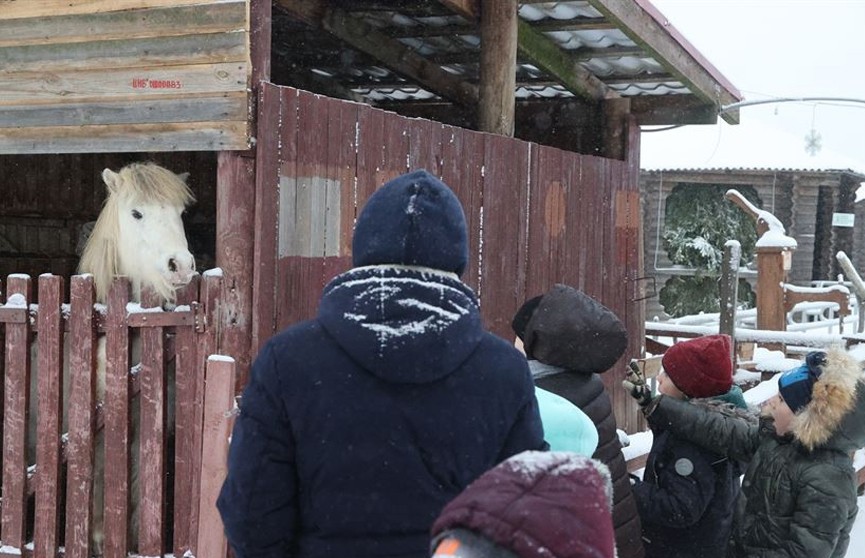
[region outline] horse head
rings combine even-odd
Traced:
[[[104,301],[111,282],[116,276],[128,276],[133,286],[133,298],[139,301],[141,288],[150,288],[166,301],[173,301],[177,289],[189,283],[195,273],[195,261],[189,250],[181,215],[186,207],[195,200],[186,183],[187,173],[178,175],[153,163],[133,163],[116,172],[106,168],[101,175],[109,191],[104,206],[81,256],[79,272],[93,274],[99,301]]]

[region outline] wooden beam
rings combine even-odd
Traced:
[[[630,97],[630,112],[636,119],[639,125],[713,124],[717,122],[717,112],[715,107],[692,95],[676,95],[654,96],[643,95]],[[575,105],[587,102],[578,98],[560,98],[562,99],[526,100],[517,100],[515,106],[516,135],[520,137],[521,122],[536,121],[539,113],[555,115],[556,125],[562,128],[569,127],[584,128],[587,124],[586,119],[579,115],[594,109],[588,107],[581,111],[574,110]],[[474,113],[465,111],[446,102],[436,101],[434,102],[400,103],[396,102],[376,103],[377,107],[407,116],[424,118],[462,127],[471,127]],[[771,173],[767,179],[771,182]]]
[[[246,382],[251,361],[252,329],[252,292],[253,274],[249,274],[249,261],[254,253],[255,185],[255,159],[243,156],[239,152],[220,151],[217,160],[217,200],[216,263],[223,271],[224,280],[222,285],[220,319],[216,326],[219,332],[217,351],[221,354],[233,357],[237,364],[237,392],[241,391]]]
[[[585,98],[596,101],[608,98],[615,98],[620,96],[611,90],[590,72],[574,61],[552,40],[542,33],[533,29],[531,25],[523,20],[518,20],[518,45],[519,51],[541,69],[561,81],[563,86],[576,95]]]
[[[651,53],[655,59],[690,88],[693,92],[704,100],[718,108],[741,100],[738,93],[715,68],[698,53],[675,29],[662,24],[652,15],[651,10],[660,15],[649,3],[642,0],[589,0],[590,4],[612,22],[633,41]],[[721,115],[726,121],[732,124],[738,123],[738,110]]]
[[[301,21],[315,28],[319,28],[327,6],[325,1],[321,0],[277,0],[278,5],[285,9],[292,17]]]
[[[476,24],[455,24],[449,25],[420,27],[416,26],[389,26],[380,30],[392,38],[435,37],[443,36],[450,37],[457,35],[478,35],[478,29]],[[565,31],[580,31],[616,29],[615,25],[603,18],[581,18],[570,20],[558,20],[554,19],[531,22],[533,28],[542,32]]]
[[[631,112],[636,118],[639,125],[714,124],[718,121],[717,107],[694,95],[665,95],[661,96],[643,95],[631,96]]]
[[[478,110],[479,115],[478,130],[512,137],[514,132],[514,118],[516,70],[518,6],[517,0],[482,0],[481,35],[480,94]]]
[[[627,136],[628,116],[630,113],[630,99],[624,98],[606,100],[603,104],[604,120],[603,156],[612,159],[624,160],[626,153],[625,139]]]
[[[480,0],[439,0],[437,1],[454,12],[462,16],[471,21],[476,21],[479,19],[480,9]]]
[[[392,70],[410,79],[426,89],[442,97],[463,105],[474,105],[480,99],[477,86],[463,81],[458,77],[445,71],[439,66],[429,61],[401,43],[385,35],[360,19],[342,10],[328,8],[322,0],[278,0],[280,6],[288,10],[290,14],[313,26],[326,30],[357,49],[374,56]]]

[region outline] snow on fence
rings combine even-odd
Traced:
[[[2,506],[0,510],[0,558],[16,556],[57,556],[61,549],[67,557],[89,558],[93,519],[91,509],[97,460],[104,459],[104,556],[194,556],[202,543],[209,548],[225,547],[221,524],[212,512],[217,480],[223,466],[233,408],[234,366],[232,359],[208,359],[216,346],[216,317],[222,278],[217,274],[196,279],[178,294],[178,306],[172,310],[146,308],[147,294],[142,305],[130,302],[130,284],[123,278],[113,282],[106,305],[96,304],[92,276],[72,276],[69,303],[63,303],[64,277],[46,274],[38,278],[39,305],[31,304],[32,280],[26,275],[9,275],[6,286],[6,304],[0,304],[0,356],[3,374],[2,415]],[[129,548],[127,533],[130,512],[131,428],[132,397],[140,397],[139,540],[137,554]],[[31,397],[37,397],[36,466],[28,464],[28,422]],[[96,402],[97,363],[105,358],[105,401]],[[130,369],[130,347],[135,337],[141,338],[141,364]],[[104,428],[104,455],[96,455],[96,435]],[[176,412],[167,408],[167,389],[176,392]],[[36,392],[31,394],[31,364],[36,364]],[[64,388],[64,359],[72,372],[68,387]],[[38,348],[37,363],[31,363],[30,345],[34,341]],[[67,409],[68,432],[62,432],[64,401]],[[170,366],[175,373],[174,385],[167,385]],[[101,335],[105,342],[104,358],[98,348]],[[225,555],[209,552],[198,556],[216,557]],[[173,413],[174,424],[166,423]]]

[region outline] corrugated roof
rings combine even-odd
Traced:
[[[564,57],[601,82],[609,96],[656,98],[680,96],[696,99],[699,104],[717,106],[742,99],[740,93],[710,65],[645,1],[638,2],[639,10],[621,8],[622,3],[614,0],[573,0],[560,2],[520,2],[519,18],[563,53]],[[338,17],[393,41],[465,83],[476,87],[479,81],[480,47],[481,41],[479,23],[447,10],[445,1],[409,2],[405,1],[333,0],[327,6],[337,8],[321,19]],[[274,52],[280,59],[288,62],[297,79],[325,79],[349,92],[358,100],[374,103],[412,103],[449,100],[443,92],[409,78],[352,45],[321,32],[314,32],[287,21],[275,9],[273,33]],[[516,97],[521,100],[558,100],[576,96],[574,88],[518,51]],[[295,6],[299,0],[283,0],[276,5]]]
[[[641,172],[652,174],[675,173],[724,173],[728,174],[739,173],[753,173],[770,174],[784,172],[819,174],[842,174],[849,175],[855,179],[865,181],[865,174],[849,169],[796,168],[766,168],[744,167],[707,167],[705,168],[681,168],[649,169],[641,169]]]

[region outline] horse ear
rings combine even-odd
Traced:
[[[190,174],[189,172],[185,172],[177,174],[178,178],[183,182],[186,183]]]
[[[120,179],[118,174],[108,168],[105,168],[102,173],[102,178],[108,188],[109,192],[113,193],[117,191],[120,185]]]

